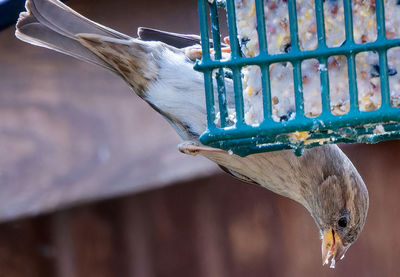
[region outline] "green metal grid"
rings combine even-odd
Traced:
[[[264,0],[255,0],[257,20],[257,27],[260,55],[253,57],[242,57],[238,40],[234,0],[218,1],[198,0],[198,5],[202,43],[203,58],[195,64],[195,69],[204,73],[208,127],[199,139],[203,144],[231,151],[241,156],[262,152],[286,149],[292,149],[300,156],[304,149],[328,143],[353,143],[358,142],[371,143],[400,138],[400,108],[391,107],[388,74],[387,49],[400,45],[400,39],[387,39],[385,33],[384,0],[376,0],[377,41],[361,44],[355,43],[353,33],[352,5],[350,0],[344,0],[344,8],[346,40],[341,46],[331,48],[326,45],[323,8],[323,0],[315,0],[315,9],[317,29],[318,46],[315,50],[303,51],[299,48],[297,17],[295,0],[288,0],[288,7],[291,43],[291,50],[287,53],[268,55],[264,15]],[[322,108],[322,112],[319,116],[311,118],[305,116],[302,92],[302,83],[301,62],[307,59],[317,59],[321,65],[327,67],[328,57],[343,54],[347,59],[349,83],[350,109],[348,113],[340,116],[333,115],[330,110],[329,79],[327,70],[320,70]],[[380,108],[373,111],[359,111],[355,58],[359,52],[374,51],[379,54],[380,77],[382,101]],[[289,62],[293,65],[293,73],[296,116],[292,120],[277,122],[272,119],[271,90],[268,69],[272,63]],[[259,126],[248,126],[244,120],[244,108],[241,75],[241,68],[248,65],[257,65],[261,68],[263,98],[264,120]],[[224,83],[224,68],[229,68],[232,72],[235,97],[236,124],[228,127],[226,95]],[[231,49],[231,56],[229,60],[221,60],[221,40],[219,14],[221,5],[226,9]],[[305,142],[292,142],[287,134],[297,131],[306,131],[310,134]],[[213,83],[213,71],[216,79],[221,126],[215,125],[216,113]],[[385,127],[385,133],[374,134],[374,128],[381,123]],[[215,54],[214,60],[210,54],[210,28]]]

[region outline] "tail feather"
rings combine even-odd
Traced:
[[[35,18],[26,14],[22,14],[22,16],[26,16],[26,19],[20,19],[19,23],[22,22],[16,32],[16,36],[23,41],[35,45],[51,49],[61,53],[69,55],[81,60],[98,65],[113,71],[115,70],[93,53],[85,47],[78,41],[62,35],[48,28],[39,22],[35,21]]]
[[[122,39],[130,39],[130,37],[126,35],[92,21],[84,17],[64,4],[56,0],[28,0],[25,7],[34,14],[42,24],[51,29],[64,35],[75,39],[75,35],[79,33],[90,33]]]
[[[26,7],[27,12],[22,12],[16,26],[16,36],[20,39],[31,44],[51,49],[100,66],[116,72],[116,70],[98,56],[93,53],[80,43],[77,35],[81,33],[90,33],[118,39],[127,40],[132,39],[130,37],[94,22],[84,17],[57,0],[27,0]]]

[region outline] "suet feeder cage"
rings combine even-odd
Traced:
[[[218,1],[214,0],[198,0],[198,6],[202,44],[202,59],[196,63],[195,69],[204,73],[208,128],[199,139],[203,144],[231,151],[241,156],[262,152],[286,149],[293,149],[299,156],[304,149],[330,143],[375,143],[400,137],[400,109],[391,105],[389,82],[388,77],[389,73],[387,55],[389,49],[400,45],[400,39],[388,39],[385,34],[385,13],[383,0],[375,0],[377,36],[376,41],[359,44],[354,41],[353,31],[352,4],[350,0],[344,0],[344,16],[345,42],[339,47],[327,47],[324,23],[324,0],[315,0],[315,14],[317,29],[318,48],[311,50],[301,50],[299,46],[296,0],[287,0],[291,45],[290,52],[279,54],[269,54],[267,44],[263,0],[255,0],[259,46],[259,55],[252,57],[245,57],[241,52],[236,23],[235,0]],[[344,115],[332,115],[330,107],[329,78],[327,70],[320,71],[322,113],[316,117],[306,117],[304,111],[304,101],[302,93],[302,83],[301,62],[308,59],[317,59],[320,65],[326,66],[328,58],[337,55],[344,55],[347,60],[350,110]],[[355,56],[360,52],[372,51],[378,54],[379,58],[381,93],[381,107],[372,111],[363,111],[359,110]],[[290,120],[277,122],[272,119],[272,106],[269,70],[270,64],[288,62],[292,64],[293,73],[295,108],[295,117]],[[256,65],[260,67],[262,75],[263,113],[263,122],[257,126],[245,124],[241,69],[249,65]],[[233,82],[236,119],[235,124],[228,125],[228,117],[225,86],[226,70],[228,68]],[[220,18],[222,12],[226,13],[231,51],[230,59],[221,59],[221,48]],[[288,135],[295,132],[307,132],[308,136],[306,140],[293,142]],[[382,124],[384,131],[378,133],[373,131]],[[217,109],[219,112],[220,124],[216,124]],[[214,56],[209,55],[212,44]]]

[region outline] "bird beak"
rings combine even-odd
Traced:
[[[333,268],[335,267],[335,262],[339,261],[339,260],[344,258],[344,254],[345,254],[350,245],[344,245],[341,238],[340,237],[331,227],[330,229],[326,231],[323,233],[322,242],[322,255],[323,265],[327,264],[329,263],[329,259],[332,257],[331,263],[330,267]]]

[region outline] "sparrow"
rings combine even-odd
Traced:
[[[21,13],[16,26],[16,36],[25,42],[57,51],[110,70],[121,77],[135,93],[166,119],[184,141],[178,147],[181,152],[192,155],[202,155],[215,162],[226,172],[243,181],[259,185],[302,204],[312,216],[320,232],[322,240],[322,256],[323,264],[331,263],[332,268],[359,236],[365,223],[369,204],[368,191],[361,177],[349,159],[336,145],[328,145],[306,150],[302,157],[296,157],[290,150],[253,154],[245,157],[241,157],[226,151],[202,145],[199,141],[199,137],[207,128],[203,75],[193,69],[194,61],[201,57],[200,38],[195,35],[183,35],[145,28],[139,28],[138,39],[128,36],[89,20],[57,0],[27,0],[26,5],[26,12]],[[226,83],[227,103],[229,107],[234,107],[232,82],[227,78]]]

